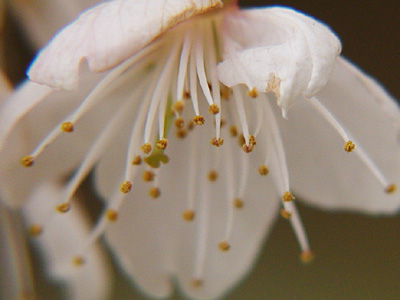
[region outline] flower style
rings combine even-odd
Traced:
[[[2,112],[3,125],[0,129],[1,178],[5,186],[6,199],[19,199],[20,206],[30,197],[35,183],[73,173],[64,186],[53,193],[57,200],[56,210],[62,214],[75,209],[70,199],[89,172],[94,169],[96,187],[106,204],[105,210],[91,234],[70,256],[74,261],[82,261],[93,243],[104,233],[121,266],[145,292],[154,297],[169,297],[175,280],[183,292],[194,299],[217,299],[249,271],[263,241],[279,212],[290,221],[300,246],[302,261],[309,261],[312,256],[306,233],[294,203],[294,194],[309,203],[328,209],[346,209],[374,214],[397,212],[400,202],[395,190],[399,178],[399,109],[394,100],[375,82],[339,55],[341,48],[339,40],[324,24],[293,10],[279,7],[242,10],[233,2],[223,4],[216,0],[115,0],[102,3],[87,11],[63,30],[41,51],[28,72],[31,82],[26,82],[9,100]],[[38,143],[36,149],[16,148],[13,133],[22,123],[33,128],[29,139]],[[48,220],[45,215],[32,225],[46,230]],[[22,164],[30,169],[16,168],[15,163],[23,154]]]

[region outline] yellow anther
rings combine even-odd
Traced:
[[[254,145],[254,144],[249,143],[249,145],[244,144],[243,143],[242,148],[245,153],[249,153],[253,151]]]
[[[311,262],[311,260],[312,262],[315,256],[314,253],[310,250],[307,251],[305,251],[300,254],[300,258],[301,262],[306,264]]]
[[[178,113],[182,113],[182,112],[184,108],[184,102],[182,101],[178,101],[174,102],[174,103],[172,107],[172,110]]]
[[[34,163],[34,157],[29,155],[24,157],[23,157],[20,162],[22,166],[27,167],[29,167],[33,165]]]
[[[120,189],[121,193],[126,194],[130,192],[132,188],[132,183],[129,181],[125,181],[120,184]]]
[[[62,124],[61,122],[60,129],[63,131],[67,133],[73,132],[74,128],[72,123],[70,122],[63,122]]]
[[[193,123],[196,125],[203,125],[205,122],[205,120],[203,116],[199,115],[197,117],[196,115],[193,119]]]
[[[198,288],[202,286],[203,284],[203,280],[201,279],[193,279],[191,283],[193,287]]]
[[[31,236],[36,237],[40,235],[41,233],[42,235],[43,230],[42,226],[37,224],[34,224],[29,227],[29,231],[28,231]]]
[[[194,121],[192,120],[190,120],[187,124],[187,128],[189,131],[193,129],[195,124],[194,125]]]
[[[191,95],[189,91],[184,91],[183,96],[184,99],[190,99]]]
[[[236,198],[235,200],[234,198],[233,204],[235,208],[240,209],[244,207],[244,203],[243,200],[239,199],[241,198]]]
[[[287,192],[284,192],[281,199],[282,199],[282,201],[286,202],[290,202],[294,200],[295,198],[291,193],[290,191],[285,191]]]
[[[344,150],[347,152],[352,152],[355,148],[355,144],[351,141],[347,141],[344,146]]]
[[[155,175],[152,171],[146,170],[144,172],[143,170],[142,177],[143,181],[150,182],[154,180]]]
[[[185,210],[182,214],[182,218],[186,221],[192,221],[195,217],[195,211],[191,210]]]
[[[71,208],[70,204],[67,202],[60,204],[56,206],[56,211],[60,213],[67,213]]]
[[[73,256],[72,263],[73,265],[77,267],[78,267],[82,266],[85,262],[85,259],[83,257],[79,256],[75,256],[74,258]]]
[[[258,96],[258,92],[256,88],[254,86],[252,89],[247,92],[247,95],[251,97],[252,98],[257,98]]]
[[[221,241],[218,245],[218,246],[220,250],[225,252],[229,250],[231,246],[230,245],[227,241]]]
[[[238,134],[237,127],[235,125],[231,125],[229,131],[230,131],[230,135],[233,137],[236,137]]]
[[[218,138],[218,139],[215,137],[211,139],[210,142],[211,145],[218,147],[222,146],[224,141],[223,138]]]
[[[397,187],[395,184],[391,184],[389,185],[385,188],[385,192],[388,194],[394,193],[396,191]]]
[[[249,135],[249,144],[250,144],[254,146],[257,144],[254,136],[253,135]]]
[[[156,187],[151,187],[153,188],[150,188],[148,193],[151,198],[158,198],[161,194],[161,193],[160,189]]]
[[[134,165],[140,165],[142,163],[142,159],[140,155],[138,155],[132,160],[131,164]]]
[[[187,134],[187,131],[185,129],[181,129],[176,131],[176,136],[181,139],[185,138]]]
[[[150,144],[151,143],[146,143],[141,146],[141,150],[146,154],[149,154],[151,152],[152,148]]]
[[[207,176],[210,182],[211,181],[213,182],[216,181],[218,177],[218,173],[214,170],[211,170],[208,174]]]
[[[105,214],[106,217],[109,222],[113,222],[117,221],[118,217],[118,212],[116,210],[112,209],[107,209],[106,213]]]
[[[215,115],[219,113],[220,111],[219,107],[217,107],[219,106],[215,104],[211,104],[209,107],[208,113],[209,112],[211,114]]]
[[[157,149],[164,150],[166,149],[168,141],[166,140],[168,139],[163,138],[162,139],[157,141],[156,146]]]
[[[265,176],[269,173],[269,170],[265,165],[261,164],[258,169],[259,174]]]
[[[286,219],[289,219],[292,215],[291,213],[284,209],[281,209],[280,212],[281,216]]]
[[[175,118],[174,124],[176,127],[176,128],[180,129],[184,128],[184,120],[181,118],[177,118],[176,120]]]

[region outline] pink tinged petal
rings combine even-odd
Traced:
[[[224,60],[218,65],[218,72],[220,81],[230,87],[239,84],[246,84],[249,89],[255,88],[262,92],[273,92],[278,100],[278,104],[282,109],[284,114],[296,101],[304,96],[308,97],[316,93],[326,82],[331,72],[336,57],[340,51],[340,43],[336,36],[324,25],[309,17],[290,9],[280,8],[259,9],[235,11],[226,14],[222,24],[222,37],[224,41]]]
[[[357,150],[363,149],[366,154],[386,180],[388,184],[400,184],[399,122],[400,114],[399,108],[395,101],[378,83],[348,62],[344,58],[339,58],[336,64],[332,75],[325,88],[315,96],[330,112],[343,127],[349,137],[355,144],[355,149],[350,153],[344,152],[343,147],[344,142],[338,133],[309,103],[303,102],[295,106],[289,115],[289,121],[281,121],[282,131],[286,143],[292,147],[286,147],[290,171],[290,177],[294,191],[302,200],[317,206],[332,210],[345,209],[373,214],[384,213],[395,213],[400,207],[399,192],[385,193],[385,187],[360,158]]]
[[[154,0],[147,1],[137,0],[115,0],[100,4],[83,13],[79,18],[57,34],[47,47],[43,49],[30,68],[28,74],[32,81],[58,88],[72,89],[77,86],[79,78],[79,67],[82,60],[87,59],[90,70],[98,72],[112,68],[140,51],[158,36],[173,26],[193,16],[222,5],[221,0],[202,0],[188,1]]]
[[[99,245],[93,245],[91,249],[84,255],[85,263],[81,266],[77,266],[72,263],[74,255],[76,254],[77,248],[85,243],[88,235],[88,228],[87,219],[77,202],[68,213],[63,214],[57,213],[54,209],[56,205],[60,203],[60,195],[62,195],[62,186],[55,182],[45,182],[36,189],[27,205],[23,208],[23,212],[28,224],[43,224],[43,232],[35,238],[36,245],[41,251],[49,278],[53,280],[59,280],[67,285],[68,299],[75,300],[96,300],[107,299],[112,285],[108,267],[105,256]]]

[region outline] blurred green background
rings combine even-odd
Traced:
[[[253,272],[234,290],[225,298],[232,300],[260,299],[279,300],[296,299],[303,300],[400,300],[400,217],[370,217],[346,213],[336,213],[322,212],[313,208],[299,205],[302,218],[307,229],[312,247],[316,254],[316,258],[312,264],[305,266],[298,261],[298,246],[289,224],[284,220],[279,220],[267,241]],[[396,98],[400,99],[400,59],[399,55],[400,37],[400,1],[346,1],[342,0],[254,1],[241,1],[242,6],[265,5],[285,5],[298,9],[328,24],[341,38],[343,45],[343,54],[370,74],[379,79]],[[118,300],[133,299],[147,299],[140,296],[119,273],[117,280],[117,290],[112,299]],[[44,276],[38,276],[40,299],[59,299],[54,289],[44,284]],[[17,32],[11,27],[8,42],[23,45]],[[14,78],[20,78],[25,66],[13,66],[8,68]],[[19,61],[27,62],[26,58]]]

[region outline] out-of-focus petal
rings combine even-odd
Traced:
[[[98,5],[82,14],[79,18],[56,35],[49,45],[43,49],[31,67],[28,73],[31,80],[57,88],[71,89],[77,86],[79,75],[79,68],[82,61],[86,59],[91,71],[102,71],[113,67],[137,53],[158,36],[176,24],[198,14],[222,5],[221,0],[202,0],[188,1],[154,0],[147,1],[137,0],[113,0]]]
[[[51,182],[45,182],[37,187],[29,202],[23,209],[23,212],[28,224],[43,224],[43,232],[36,238],[37,246],[42,252],[49,278],[59,281],[67,285],[67,290],[68,299],[75,300],[96,300],[107,299],[108,294],[112,286],[111,279],[109,275],[110,271],[107,264],[106,258],[99,245],[93,245],[91,249],[85,255],[85,263],[81,266],[77,266],[73,265],[72,260],[78,248],[86,242],[88,237],[88,225],[86,217],[80,209],[77,196],[74,200],[74,206],[68,213],[62,214],[58,214],[54,211],[54,207],[59,203],[62,187],[58,182],[53,181]]]
[[[287,152],[290,169],[291,182],[298,196],[308,203],[331,210],[345,209],[374,214],[385,213],[395,213],[400,208],[400,198],[398,193],[385,194],[385,188],[365,165],[357,154],[357,147],[362,148],[387,179],[389,184],[400,184],[399,129],[400,111],[394,99],[389,96],[378,83],[363,73],[341,57],[337,62],[333,73],[327,85],[317,96],[320,101],[341,124],[350,138],[356,144],[355,149],[349,154],[342,149],[344,143],[337,131],[309,104],[305,102],[296,105],[289,114],[289,120],[281,122],[283,136],[287,145]]]
[[[273,92],[284,113],[298,100],[304,96],[308,97],[315,94],[326,82],[332,70],[336,56],[340,53],[341,46],[336,36],[323,24],[309,17],[290,9],[275,7],[276,8],[254,9],[237,11],[233,10],[225,16],[222,25],[224,45],[224,60],[218,65],[218,72],[221,82],[230,87],[239,84],[246,84],[249,89],[255,88],[261,92]]]

